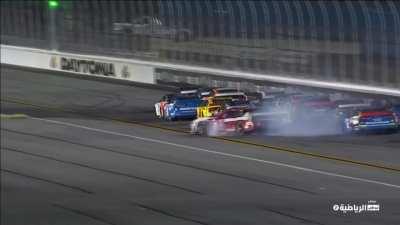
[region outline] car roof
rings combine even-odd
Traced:
[[[178,92],[181,94],[187,94],[196,93],[199,91],[196,89],[183,89]]]
[[[213,96],[218,97],[232,96],[243,95],[245,96],[246,95],[242,92],[229,92],[225,93],[218,93]]]
[[[219,115],[226,114],[226,113],[239,112],[245,113],[247,111],[241,108],[228,108],[226,109],[225,109],[217,114]]]
[[[219,91],[233,90],[237,91],[239,89],[233,88],[214,88],[214,90]]]

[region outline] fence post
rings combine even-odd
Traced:
[[[48,1],[49,19],[49,30],[50,48],[52,50],[58,50],[58,46],[56,34],[56,17],[57,9],[59,6],[59,4],[57,0],[50,0]]]

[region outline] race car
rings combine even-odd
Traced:
[[[265,92],[261,91],[257,91],[253,92],[245,92],[245,93],[248,98],[248,104],[249,104],[251,109],[254,110],[259,107],[262,103],[263,100],[267,98],[273,98],[276,96],[274,95],[267,95]]]
[[[165,118],[168,120],[174,120],[181,119],[194,118],[198,115],[196,110],[199,105],[201,101],[197,96],[193,96],[177,95],[172,98],[170,103],[166,105],[166,109]]]
[[[304,122],[315,121],[319,119],[326,118],[333,120],[335,115],[336,103],[332,101],[330,101],[329,97],[325,96],[308,96],[310,97],[305,97],[298,101],[294,105],[293,112],[294,122]]]
[[[218,93],[211,97],[208,97],[207,100],[203,101],[199,106],[197,109],[197,116],[198,118],[205,117],[211,117],[214,112],[223,110],[228,105],[226,104],[235,100],[240,101],[245,101],[247,100],[247,96],[242,92],[229,92],[227,93]]]
[[[176,96],[187,97],[197,98],[198,92],[198,90],[194,87],[182,87],[184,88],[179,88],[175,93],[171,93],[163,96],[159,102],[155,103],[155,113],[157,117],[164,119],[166,119],[168,116],[169,111],[167,109],[168,104],[170,104],[172,99]]]
[[[276,128],[280,126],[290,125],[291,120],[290,119],[290,108],[288,104],[279,104],[280,102],[275,98],[265,98],[258,104],[257,109],[253,110],[251,114],[253,123],[254,123],[255,129],[261,131],[265,131]]]
[[[211,136],[228,135],[228,134],[241,135],[245,133],[248,133],[254,130],[254,125],[251,119],[250,113],[245,110],[239,109],[227,109],[217,113],[211,117],[207,117],[199,118],[193,121],[190,126],[192,134]]]
[[[294,93],[292,94],[280,94],[270,98],[263,99],[257,108],[252,114],[253,120],[258,130],[259,129],[267,129],[267,127],[276,126],[283,126],[291,124],[293,122],[296,109],[296,105],[301,99],[306,98],[306,95],[299,93]]]
[[[396,115],[392,111],[385,109],[370,109],[368,110],[364,110],[350,117],[345,119],[345,131],[351,133],[359,132],[364,131],[394,131],[398,129],[399,125],[399,121]]]
[[[334,116],[335,103],[330,101],[326,96],[312,96],[301,93],[293,93],[289,94],[281,93],[277,93],[276,95],[268,98],[264,98],[252,114],[253,121],[257,130],[265,131],[279,129],[288,126],[302,126],[306,123],[318,120],[325,117],[328,118],[332,115],[332,123]]]
[[[359,112],[367,110],[371,108],[370,104],[361,100],[337,100],[336,102],[335,100],[336,108],[335,117],[337,129],[339,131],[343,131],[341,132],[346,133],[348,132],[347,123],[348,120],[355,115],[357,115]]]

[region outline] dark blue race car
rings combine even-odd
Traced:
[[[197,114],[197,108],[200,104],[202,102],[200,98],[191,96],[177,96],[172,99],[170,104],[168,104],[166,111],[167,111],[166,115],[166,119],[170,120],[187,119],[192,118],[196,118]]]
[[[394,131],[398,129],[399,123],[397,116],[391,111],[384,109],[372,109],[370,110],[362,111],[355,115],[345,120],[346,128],[347,132],[375,131]]]

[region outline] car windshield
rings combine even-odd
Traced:
[[[235,106],[248,105],[248,101],[236,100],[236,101],[234,100],[232,101],[230,101],[226,103],[227,105],[231,106]]]
[[[230,89],[226,88],[228,89],[218,89],[216,90],[218,94],[219,93],[228,93],[237,92],[237,89]]]
[[[223,105],[228,102],[231,102],[232,100],[232,98],[215,98],[211,101],[213,101],[213,104],[218,105]]]
[[[240,117],[244,115],[244,111],[242,110],[228,110],[230,111],[225,111],[221,112],[219,118],[223,119],[234,118]]]

